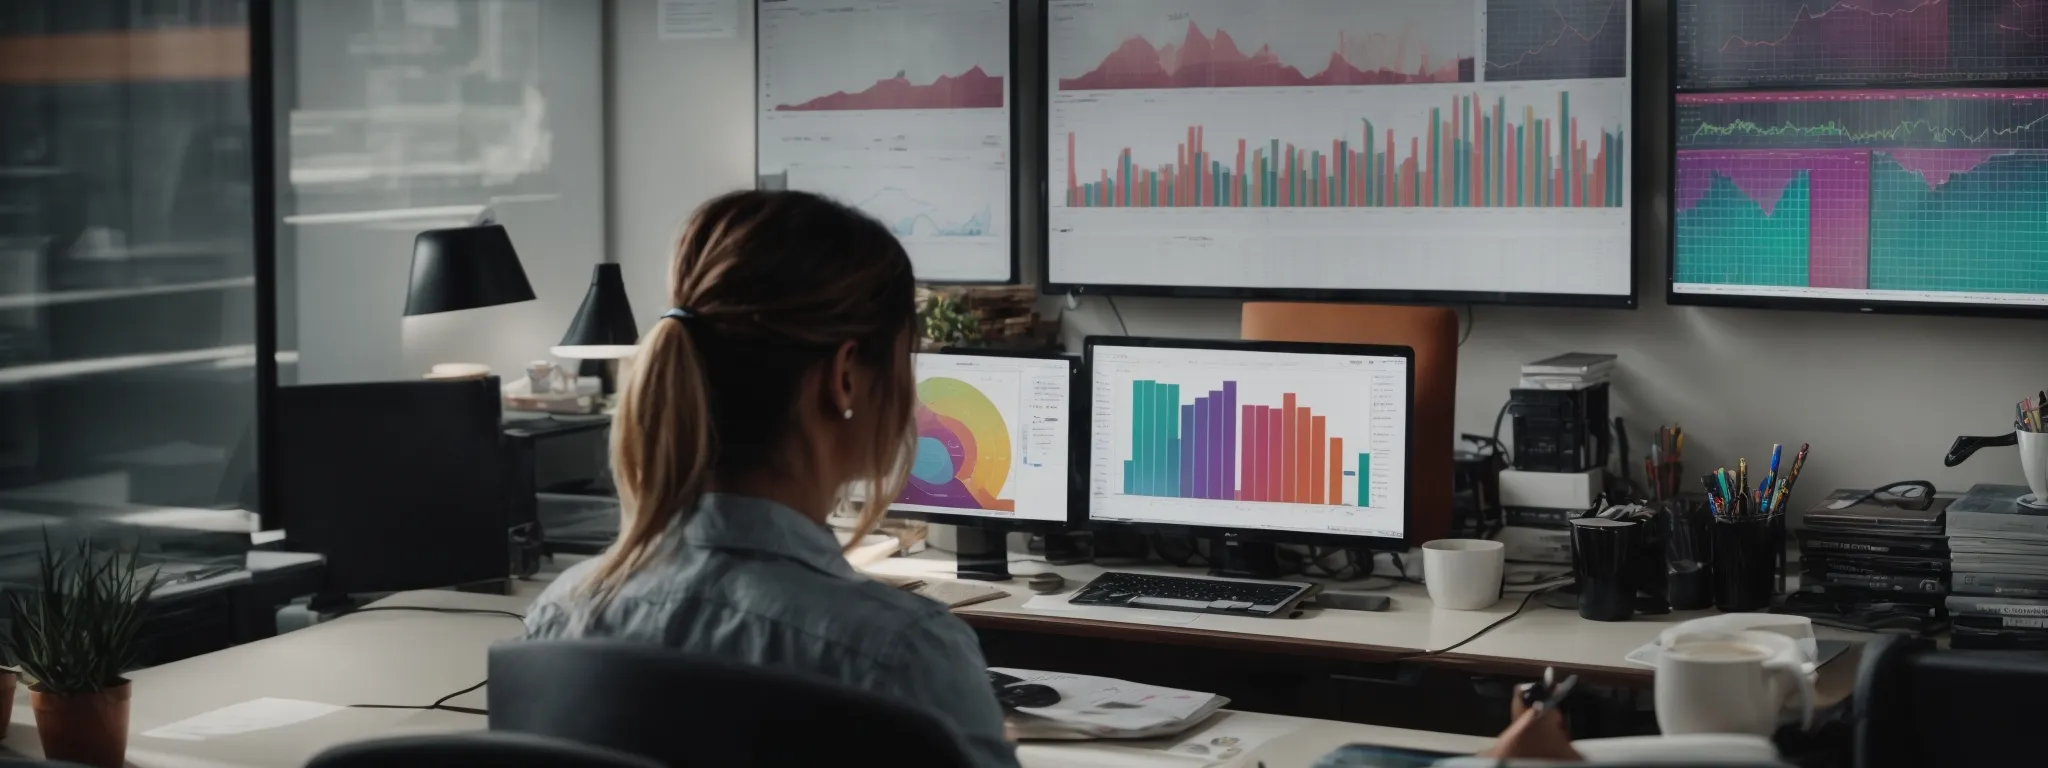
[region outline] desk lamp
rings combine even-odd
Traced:
[[[631,356],[636,349],[638,332],[625,290],[620,265],[613,263],[595,265],[592,281],[566,335],[550,352],[558,357],[585,361],[583,375],[595,373],[602,379],[602,392],[607,395],[614,393],[617,361]]]
[[[492,221],[487,213],[474,224],[463,227],[423,231],[416,237],[405,316],[409,317],[495,306],[534,300],[536,296],[524,272],[515,249],[504,227]],[[432,377],[472,378],[488,374],[488,367],[475,364],[436,364]]]

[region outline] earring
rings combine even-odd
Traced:
[[[851,421],[854,417],[854,412],[850,407],[843,412],[843,419]]]

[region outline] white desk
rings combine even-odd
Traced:
[[[1151,642],[1217,645],[1364,661],[1387,660],[1448,648],[1513,612],[1524,596],[1514,592],[1484,611],[1436,610],[1422,585],[1402,584],[1384,592],[1394,599],[1388,612],[1311,611],[1297,620],[1111,608],[1069,611],[1025,607],[1032,595],[1024,584],[1025,575],[1053,571],[1066,579],[1065,596],[1107,570],[1174,575],[1200,575],[1202,571],[1149,564],[1109,568],[1093,565],[1052,566],[1041,562],[1012,562],[1015,581],[990,584],[1011,593],[1008,597],[963,608],[956,612],[971,624],[982,628],[1091,636]],[[1548,665],[1602,684],[1649,687],[1653,670],[1628,663],[1624,657],[1678,622],[1715,614],[1703,611],[1637,617],[1624,623],[1582,620],[1575,611],[1547,608],[1538,598],[1521,615],[1452,652],[1406,659],[1410,662],[1535,677]],[[950,578],[955,564],[952,556],[930,553],[891,559],[867,567],[876,573],[932,579]],[[1851,650],[1822,668],[1822,688],[1845,696],[1852,681],[1859,652]],[[1816,627],[1819,637],[1861,643],[1873,635]]]
[[[261,697],[300,699],[333,704],[424,704],[485,679],[489,645],[521,635],[521,622],[504,616],[390,611],[355,614],[280,636],[134,673],[128,763],[137,768],[297,768],[323,749],[340,743],[396,735],[481,729],[485,717],[444,711],[348,709],[290,726],[203,741],[178,741],[139,736],[145,731],[226,706]],[[1247,713],[1226,713],[1205,727],[1218,732],[1251,724],[1260,730],[1287,732],[1250,752],[1250,758],[1276,768],[1305,765],[1339,745],[1360,742],[1447,752],[1482,750],[1489,741],[1474,737]],[[1025,766],[1190,766],[1165,750],[1197,734],[1184,734],[1180,739],[1140,742],[1053,742],[1025,744],[1020,751]],[[524,610],[532,595],[498,596],[436,591],[403,593],[374,604]],[[19,692],[4,747],[29,756],[41,756],[25,689]],[[481,689],[448,702],[457,706],[485,708],[486,695]]]

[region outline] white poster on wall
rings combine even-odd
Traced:
[[[662,40],[731,38],[737,36],[740,14],[740,0],[662,0],[658,5],[657,27],[659,36]]]

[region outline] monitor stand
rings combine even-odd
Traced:
[[[1006,547],[1006,531],[999,527],[984,527],[968,525],[959,525],[956,532],[956,574],[959,579],[983,581],[1008,581],[1013,577],[1008,568],[1009,556]]]
[[[1211,537],[1210,563],[1210,575],[1235,578],[1262,579],[1276,579],[1282,576],[1276,544],[1244,541],[1227,534]]]

